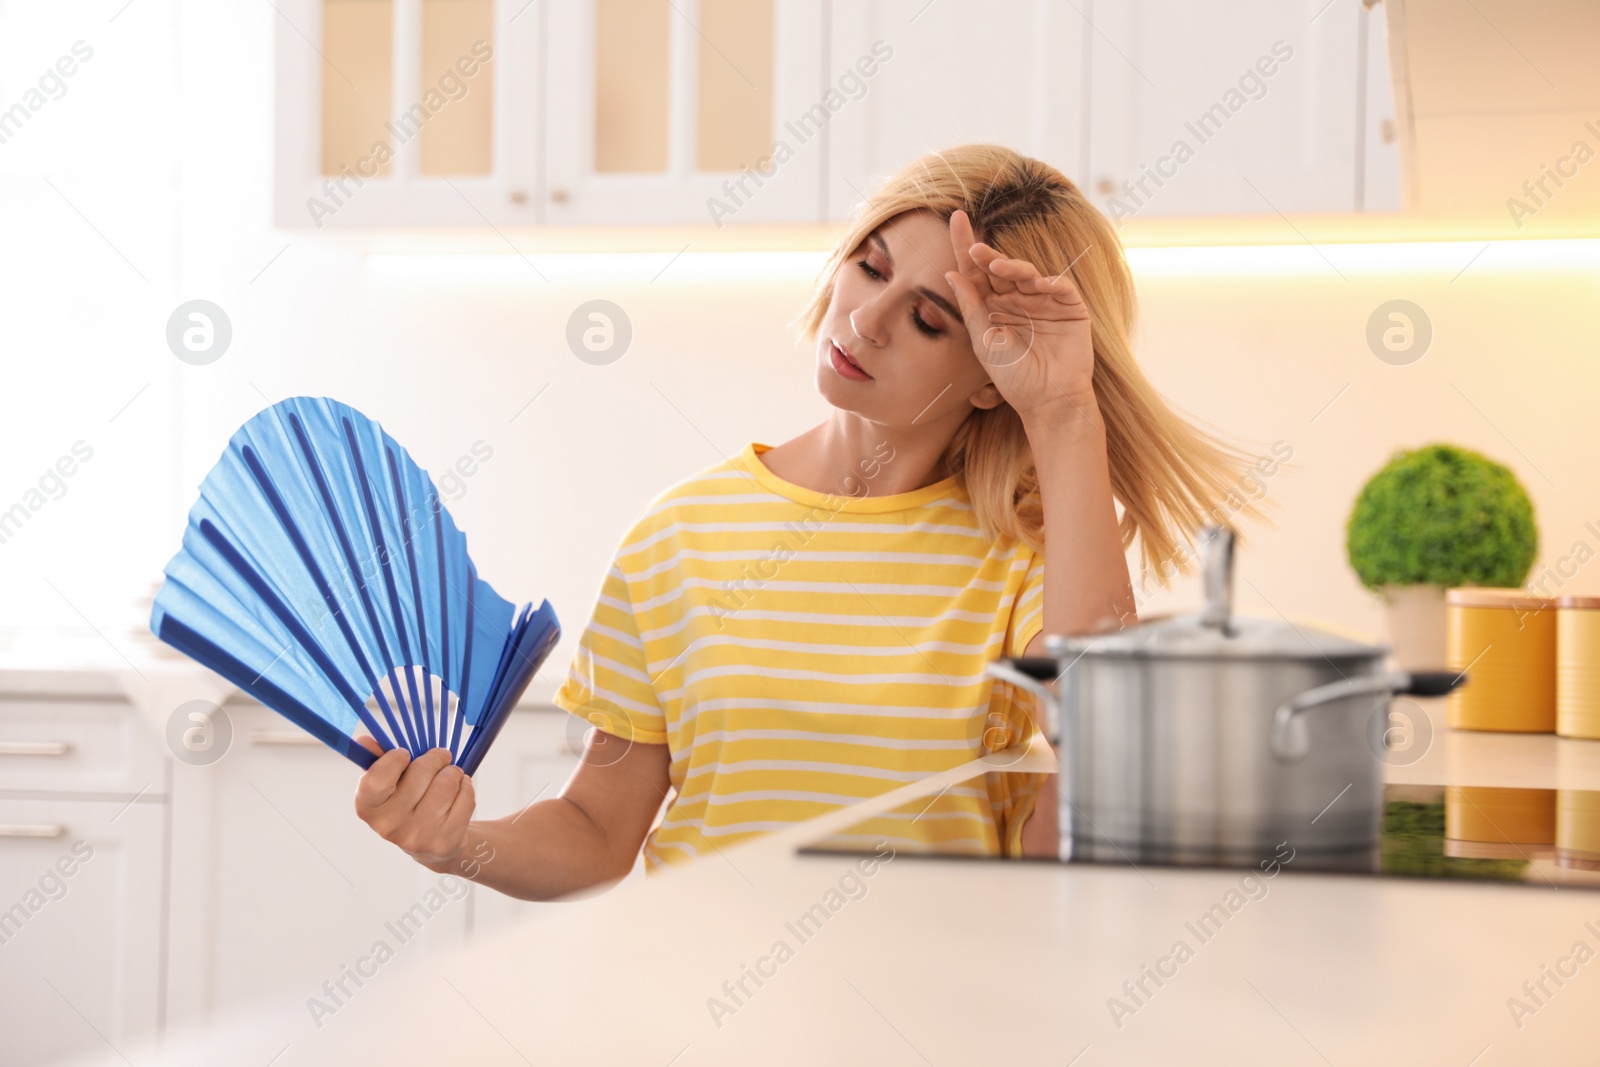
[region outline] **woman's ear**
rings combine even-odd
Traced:
[[[1004,402],[1003,397],[996,386],[991,382],[987,382],[971,396],[968,401],[976,408],[983,410],[991,410]]]

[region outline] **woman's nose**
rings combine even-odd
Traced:
[[[857,337],[874,345],[881,345],[882,340],[878,333],[881,323],[881,314],[876,310],[875,302],[870,302],[853,310],[848,316],[850,324]]]

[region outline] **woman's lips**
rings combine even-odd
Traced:
[[[864,381],[873,380],[871,375],[854,362],[835,344],[830,342],[830,355],[831,363],[836,372],[842,376],[853,380]]]

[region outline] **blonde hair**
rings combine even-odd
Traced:
[[[1145,575],[1156,568],[1162,582],[1189,569],[1190,553],[1179,543],[1206,524],[1244,512],[1261,517],[1256,501],[1240,497],[1255,457],[1190,424],[1159,395],[1134,360],[1130,340],[1136,316],[1136,291],[1115,229],[1070,180],[1053,167],[999,145],[971,144],[923,156],[894,175],[864,203],[819,275],[816,291],[798,320],[804,340],[813,342],[826,314],[837,270],[870,233],[902,212],[926,208],[947,222],[957,207],[968,213],[976,236],[1008,257],[1027,260],[1044,274],[1069,273],[1089,309],[1093,342],[1093,387],[1104,422],[1112,492],[1122,508],[1119,526],[1125,550],[1138,536]],[[961,476],[981,528],[990,536],[1019,540],[1042,552],[1044,535],[1037,474],[1025,429],[1015,410],[1003,403],[989,410],[975,409],[956,431],[943,457],[946,473]]]

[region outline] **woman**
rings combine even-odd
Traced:
[[[802,326],[817,349],[817,387],[835,410],[825,422],[776,448],[760,444],[662,493],[623,539],[556,703],[596,725],[563,793],[501,820],[473,821],[474,787],[439,749],[416,758],[392,749],[364,774],[355,801],[361,818],[432,870],[463,874],[518,898],[545,899],[625,877],[643,847],[648,870],[685,860],[1030,739],[1031,711],[982,673],[995,657],[1040,653],[1043,633],[1074,634],[1119,627],[1137,619],[1124,551],[1138,535],[1145,569],[1186,570],[1180,537],[1197,529],[1235,483],[1245,457],[1174,415],[1146,381],[1129,352],[1135,293],[1114,230],[1056,169],[996,145],[970,145],[922,158],[894,177],[866,205],[828,263]],[[1043,775],[995,773],[851,830],[864,841],[992,855],[1053,855],[1057,846],[1053,780]]]

